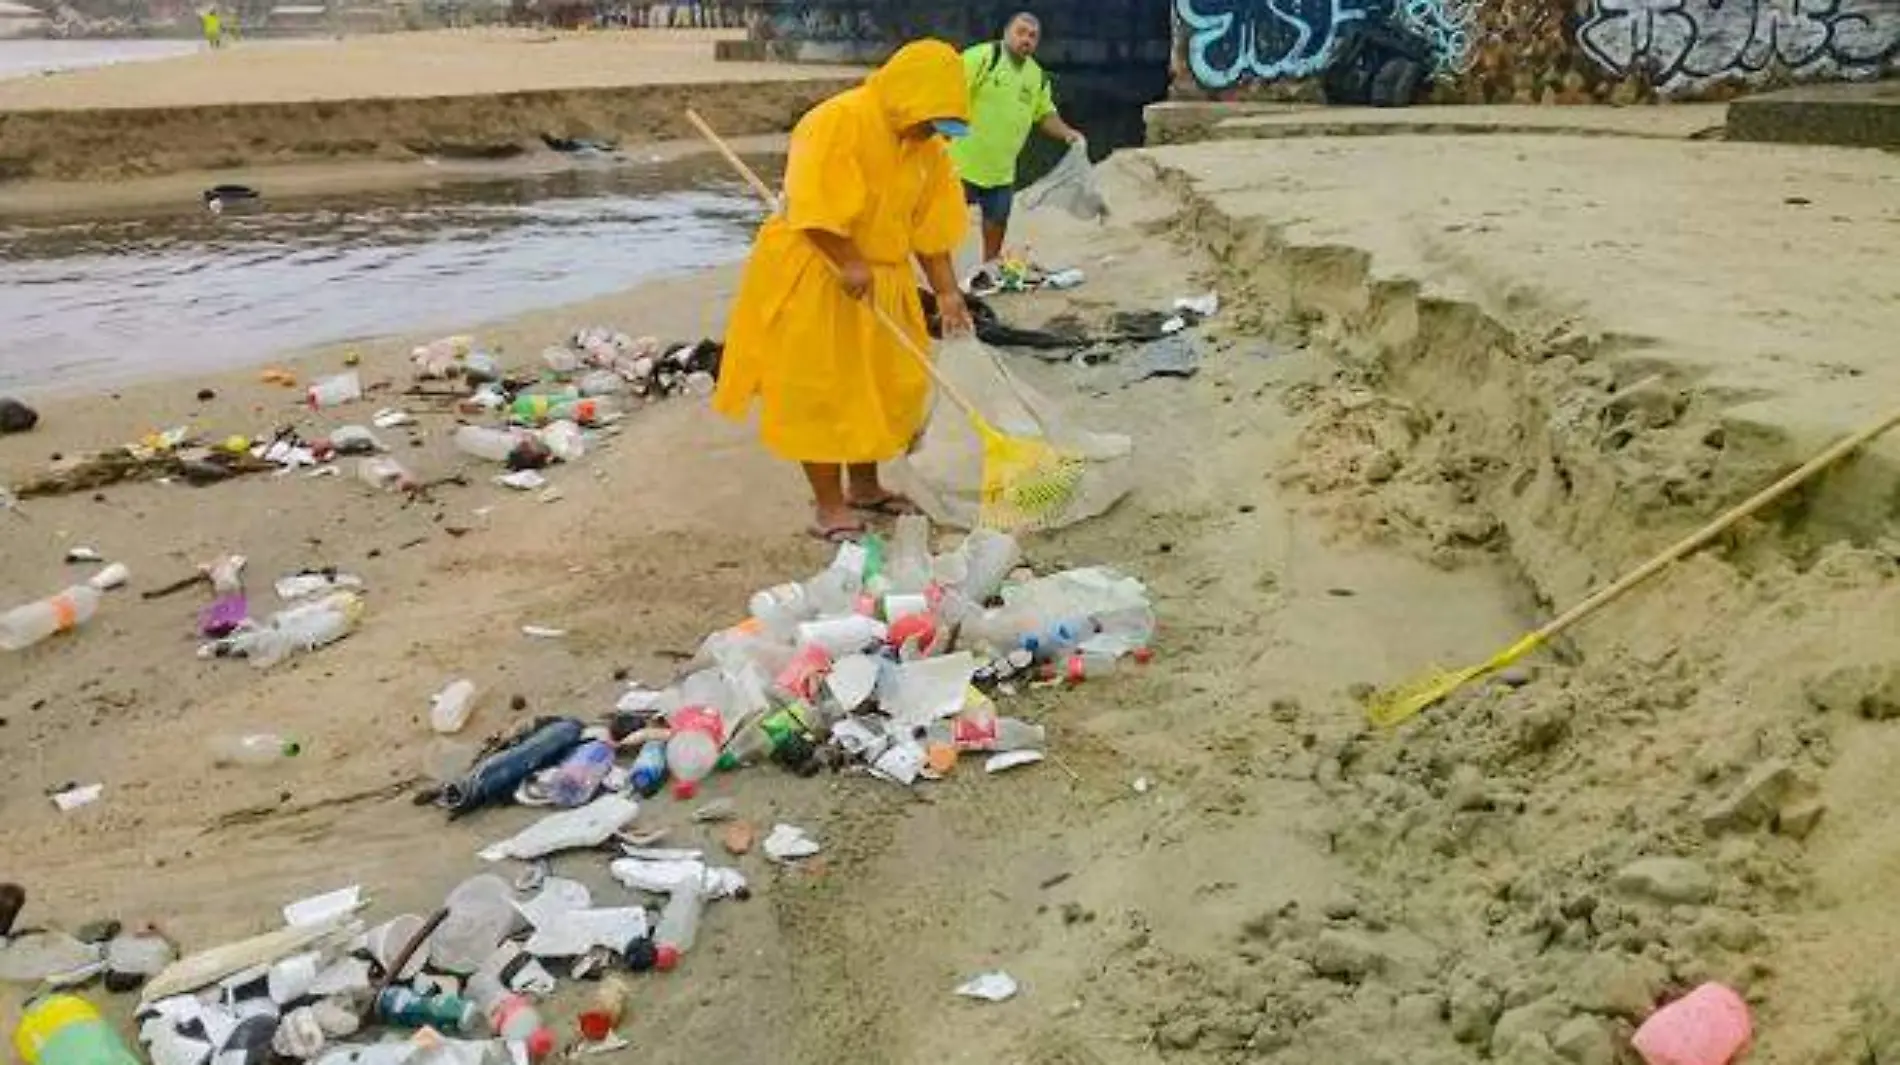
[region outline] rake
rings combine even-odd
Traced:
[[[1900,410],[1896,410],[1835,444],[1610,585],[1589,596],[1552,621],[1522,637],[1481,664],[1454,671],[1434,671],[1401,686],[1376,693],[1367,701],[1367,715],[1375,726],[1392,727],[1406,721],[1477,678],[1505,669],[1689,554],[1708,544],[1735,524],[1758,511],[1900,422]]]
[[[961,409],[981,444],[983,454],[979,525],[1000,531],[1011,532],[1045,528],[1058,522],[1074,502],[1086,468],[1086,459],[1076,452],[1056,447],[1044,438],[1010,435],[1001,431],[979,412],[975,404],[938,369],[931,358],[887,311],[872,301],[866,301],[880,323],[920,365],[947,397]],[[769,187],[695,111],[688,109],[685,118],[713,146],[762,199],[770,211],[777,212],[782,204]]]

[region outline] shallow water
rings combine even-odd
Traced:
[[[416,190],[304,200],[254,213],[215,215],[193,208],[164,216],[0,225],[0,393],[103,386],[143,377],[260,362],[288,350],[354,338],[454,328],[610,293],[652,278],[727,263],[744,256],[758,212],[744,190],[701,165],[653,164]]]
[[[0,40],[0,79],[124,63],[165,59],[191,54],[204,49],[202,41],[176,39],[127,39],[59,40],[21,39],[17,40]]]

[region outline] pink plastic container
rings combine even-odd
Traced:
[[[1752,1022],[1747,1004],[1734,990],[1710,981],[1652,1014],[1635,1033],[1631,1043],[1648,1065],[1727,1065],[1743,1052],[1752,1038]]]

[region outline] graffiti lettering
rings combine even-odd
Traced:
[[[1685,88],[1713,79],[1758,74],[1777,64],[1798,73],[1814,69],[1842,68],[1874,71],[1900,51],[1900,4],[1890,0],[1595,0],[1595,12],[1578,30],[1578,42],[1590,57],[1617,76],[1642,69],[1666,87]]]
[[[1474,0],[1404,0],[1396,13],[1398,22],[1431,45],[1437,71],[1443,75],[1457,75],[1469,69],[1475,57],[1471,44],[1475,27]]]
[[[1226,89],[1251,78],[1267,80],[1312,76],[1322,70],[1341,28],[1355,21],[1384,16],[1391,0],[1176,0],[1176,12],[1187,33],[1187,60],[1194,78],[1207,89]]]

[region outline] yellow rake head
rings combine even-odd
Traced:
[[[1447,671],[1434,667],[1424,675],[1402,685],[1376,692],[1367,701],[1366,709],[1369,720],[1376,727],[1392,729],[1439,702],[1473,680],[1508,667],[1541,645],[1545,638],[1541,630],[1526,635],[1485,662],[1461,670]]]
[[[1084,457],[1058,448],[1041,439],[1006,435],[985,424],[978,427],[984,446],[980,522],[986,528],[1011,532],[1048,527],[1060,521],[1074,502],[1087,466]]]

